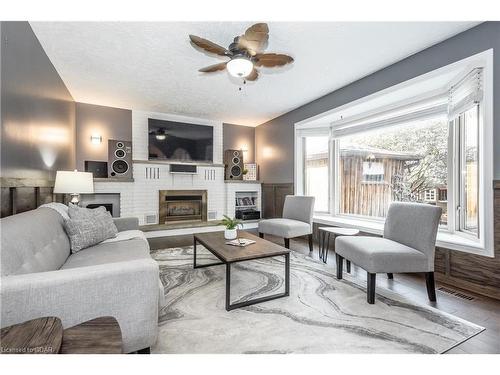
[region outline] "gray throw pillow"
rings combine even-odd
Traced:
[[[80,207],[74,204],[69,203],[68,208],[68,214],[70,219],[90,219],[94,217],[95,215],[99,214],[103,214],[107,212],[104,206],[100,206],[96,208],[92,209]]]
[[[109,212],[103,207],[92,209],[87,209],[72,205],[69,205],[69,218],[64,221],[65,230],[70,240],[71,250],[74,253],[86,248],[97,244],[107,239],[116,237],[118,231]]]

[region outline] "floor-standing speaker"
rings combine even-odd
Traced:
[[[244,167],[243,154],[242,150],[236,150],[230,149],[232,150],[225,150],[224,154],[225,174],[225,180],[243,180],[243,171]]]
[[[111,140],[111,138],[108,142],[108,176],[115,178],[125,178],[130,179],[133,177],[132,170],[132,143],[129,141]]]

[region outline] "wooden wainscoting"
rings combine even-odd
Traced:
[[[500,299],[500,181],[495,181],[494,186],[494,230],[495,234],[494,247],[494,258],[481,256],[440,248],[436,249],[436,276],[437,280],[453,285],[457,287],[470,290],[477,293]]]
[[[56,201],[59,202],[66,202],[66,197],[62,194],[53,194],[54,181],[46,179],[14,178],[8,178],[2,177],[0,181],[1,187],[0,193],[1,195],[1,208],[0,217],[4,217],[34,209],[43,204]]]
[[[293,183],[280,183],[276,184],[266,183],[262,183],[262,211],[261,216],[264,218],[273,218],[282,217],[283,208],[284,202],[286,195],[290,195],[294,194],[294,187]]]

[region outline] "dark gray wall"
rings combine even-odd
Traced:
[[[84,170],[84,160],[104,161],[108,161],[108,139],[132,141],[132,111],[127,109],[123,109],[89,104],[76,102],[76,165],[78,170]],[[98,135],[102,136],[102,143],[97,145],[91,143],[90,139],[91,135]]]
[[[255,160],[255,127],[250,127],[226,123],[223,123],[223,149],[245,149],[248,151],[244,153],[244,162],[249,163],[253,163]]]
[[[500,109],[500,63],[495,59],[500,58],[500,22],[486,22],[407,58],[294,110],[257,127],[256,132],[256,158],[260,168],[260,177],[262,181],[269,183],[293,183],[294,123],[345,104],[454,62],[494,47],[494,138],[495,142],[494,173],[496,179],[500,178]]]
[[[1,121],[1,177],[36,178],[53,178],[56,170],[72,170],[75,165],[75,104],[68,90],[38,41],[28,22],[1,22],[1,100],[2,104]]]

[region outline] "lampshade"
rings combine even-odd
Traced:
[[[67,171],[57,171],[54,189],[54,193],[72,194],[89,193],[94,193],[93,174],[89,172]]]
[[[253,63],[246,58],[238,57],[231,60],[227,63],[227,69],[232,76],[236,77],[243,78],[247,76],[252,72],[253,68]]]

